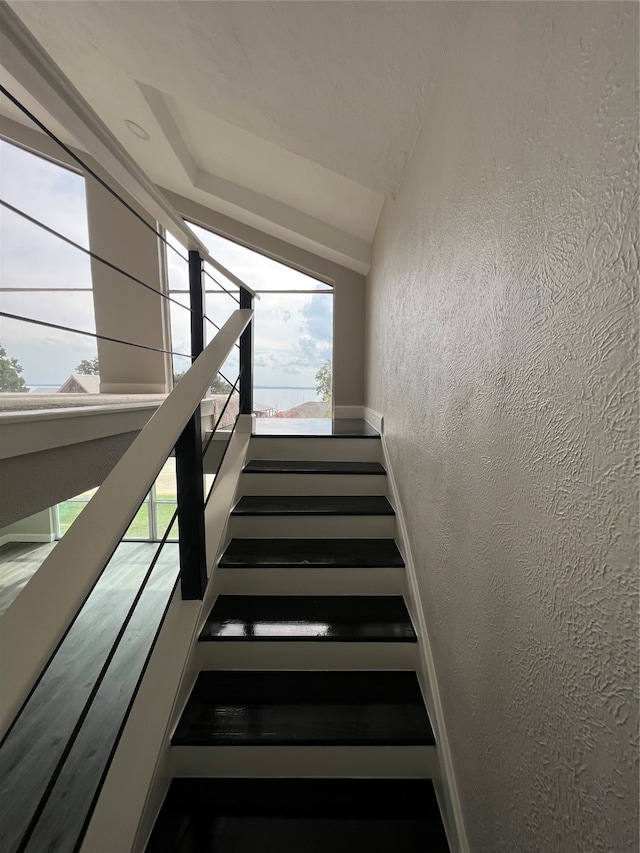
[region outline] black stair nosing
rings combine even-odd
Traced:
[[[376,476],[386,476],[386,471],[380,462],[358,461],[299,460],[256,460],[252,459],[244,466],[243,473],[250,474],[314,474]]]
[[[404,568],[405,564],[394,539],[388,538],[233,538],[229,543],[219,562],[220,569],[246,568],[281,568],[285,569],[340,568]]]
[[[417,643],[417,638],[403,596],[279,596],[221,595],[216,600],[199,637],[200,642],[313,642],[317,643],[358,642]]]
[[[338,495],[244,495],[233,508],[231,515],[238,517],[281,516],[395,516],[394,510],[385,495],[358,495],[354,496]]]
[[[435,746],[435,740],[415,671],[406,670],[386,671],[360,671],[205,670],[200,672],[171,741],[173,746],[338,746],[382,747],[387,746]]]

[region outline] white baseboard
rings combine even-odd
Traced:
[[[337,419],[363,419],[364,415],[364,406],[339,405],[334,405],[333,417]]]
[[[29,534],[15,533],[13,534],[6,534],[0,538],[0,546],[9,543],[50,543],[55,541],[55,536],[53,533],[49,534],[44,533],[40,534]]]
[[[440,779],[433,779],[450,847],[453,853],[470,853],[454,771],[429,637],[423,609],[421,605],[416,572],[396,482],[393,473],[385,438],[382,435],[382,447],[392,501],[396,513],[398,545],[405,561],[407,586],[409,598],[407,602],[418,634],[418,658],[420,670],[418,676],[424,690],[426,703],[437,744],[441,775]],[[368,422],[382,433],[382,416],[370,409],[365,410],[374,417],[380,418],[380,428],[365,415]]]
[[[364,420],[381,434],[383,434],[384,420],[382,415],[369,407],[365,406],[364,409]]]

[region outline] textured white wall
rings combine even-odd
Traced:
[[[367,404],[385,415],[385,429],[412,545],[471,849],[477,853],[597,853],[637,853],[637,494],[632,462],[637,445],[636,316],[634,302],[638,268],[637,76],[638,5],[601,3],[463,3],[423,128],[395,203],[387,202],[376,237],[367,294]]]

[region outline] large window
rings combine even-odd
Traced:
[[[3,205],[0,209],[0,294],[2,311],[95,333],[95,321],[89,257]],[[76,172],[0,139],[0,197],[7,203],[88,249],[88,230],[84,178]],[[28,390],[38,386],[55,392],[83,361],[92,362],[97,356],[96,340],[72,333],[3,318],[1,340],[8,358],[16,359],[23,368],[22,376]]]
[[[161,541],[177,507],[177,495],[175,469],[175,459],[169,457],[152,488],[136,514],[123,539],[128,540]],[[98,489],[91,489],[56,506],[56,535],[59,539],[65,534]],[[178,524],[177,519],[168,537],[170,542],[178,539]]]
[[[333,331],[333,289],[331,285],[231,241],[199,226],[189,223],[212,256],[261,295],[255,303],[254,352],[254,408],[257,416],[284,417],[311,417],[330,416]],[[206,277],[206,313],[216,324],[221,325],[237,306],[211,278]],[[170,257],[175,253],[168,251],[169,282],[171,295],[188,305],[188,284],[186,268]],[[172,330],[174,349],[188,345],[188,313],[172,306]],[[237,294],[237,289],[228,279],[211,269],[214,278],[227,289]],[[237,375],[237,364],[229,362],[222,370],[233,382]],[[216,331],[209,326],[210,335]]]

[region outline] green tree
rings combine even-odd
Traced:
[[[228,395],[232,389],[232,386],[225,380],[220,377],[220,375],[216,375],[210,386],[210,392],[213,394],[223,394]],[[174,387],[183,376],[185,375],[186,371],[181,371],[174,374]]]
[[[221,394],[228,395],[232,389],[232,385],[231,385],[218,374],[217,374],[211,384],[210,389],[213,394]]]
[[[316,392],[321,395],[323,402],[330,403],[332,398],[332,362],[328,358],[315,375],[316,388]]]
[[[85,375],[99,375],[99,364],[98,357],[91,359],[83,359],[75,369],[75,373]]]
[[[24,371],[16,358],[8,358],[5,348],[0,345],[0,392],[28,392],[24,378],[20,374]]]

